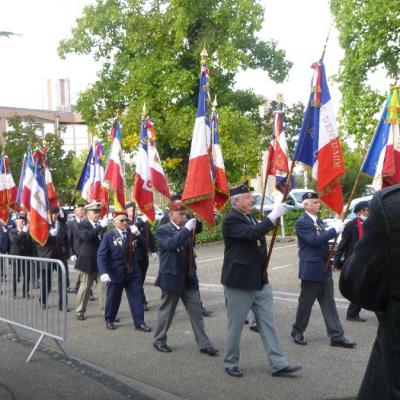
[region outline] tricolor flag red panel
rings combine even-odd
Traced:
[[[20,207],[21,208],[26,211],[30,211],[31,188],[34,177],[34,163],[32,155],[31,150],[29,149],[24,159],[22,168],[20,178],[17,197],[17,202]]]
[[[320,200],[329,208],[339,214],[343,212],[343,199],[342,188],[340,180],[345,171],[343,156],[331,100],[326,78],[324,65],[322,60],[313,64],[314,73],[312,83],[312,91],[304,117],[299,138],[296,147],[294,154],[293,159],[312,167],[312,175],[317,183],[317,190]]]
[[[0,221],[5,225],[7,225],[9,218],[9,214],[11,208],[16,209],[17,189],[10,171],[9,169],[8,156],[4,154],[0,156]]]
[[[214,195],[215,191],[211,173],[211,159],[209,151],[211,147],[211,129],[208,111],[208,104],[210,99],[208,88],[208,67],[203,63],[201,70],[198,101],[198,106],[195,124],[192,138],[188,169],[182,199],[190,209],[191,209],[202,219],[211,225],[214,225]]]
[[[216,210],[219,210],[223,207],[229,198],[229,189],[227,180],[222,152],[219,139],[218,119],[219,117],[217,112],[213,112],[212,121],[212,130],[213,138],[212,151],[212,155],[214,170],[214,174],[215,196],[214,201]]]
[[[45,176],[46,190],[48,201],[49,206],[58,206],[60,205],[56,191],[49,166],[47,156],[46,156],[43,161],[44,172]]]
[[[152,187],[153,187],[152,178],[150,170],[149,157],[149,135],[147,127],[147,120],[143,120],[141,124],[141,132],[139,149],[136,160],[136,169],[134,186],[132,190],[132,195],[141,211],[146,215],[151,222],[154,222],[155,217],[154,201]]]
[[[125,183],[124,179],[121,159],[122,153],[122,135],[120,125],[118,121],[115,121],[111,130],[110,137],[113,137],[113,140],[110,151],[104,179],[109,185],[109,189],[113,195],[115,211],[119,211],[125,209]]]

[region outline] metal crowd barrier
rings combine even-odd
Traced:
[[[0,320],[8,325],[18,339],[20,338],[14,327],[22,328],[39,334],[40,336],[26,361],[29,362],[45,337],[52,338],[67,358],[68,356],[63,345],[67,340],[67,310],[66,277],[65,267],[61,261],[53,259],[17,256],[0,254]]]

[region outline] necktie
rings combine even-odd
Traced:
[[[121,234],[121,236],[124,244],[126,241],[126,231],[122,231]]]

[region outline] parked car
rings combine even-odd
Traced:
[[[164,215],[164,214],[161,208],[156,205],[154,206],[155,210],[155,220],[157,221],[161,220],[161,219]],[[137,208],[136,218],[142,218],[144,214],[142,213],[140,209]]]
[[[263,214],[265,215],[272,211],[272,210],[275,206],[274,202],[270,197],[266,196],[264,198],[263,210]],[[257,214],[259,214],[261,206],[262,195],[258,193],[252,193],[252,196],[254,200],[254,204],[253,209],[256,213]],[[288,210],[291,210],[296,208],[291,205],[286,203],[287,205]]]

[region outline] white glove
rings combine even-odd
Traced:
[[[152,258],[154,262],[157,262],[158,258],[158,254],[155,252],[151,254]]]
[[[343,232],[345,225],[345,223],[341,221],[334,221],[332,225],[335,230],[337,234],[341,234]]]
[[[65,215],[63,208],[60,207],[59,212],[60,219],[61,217],[63,219]]]
[[[105,218],[101,220],[100,221],[100,225],[102,228],[106,228],[108,226],[109,222],[110,221],[106,218]]]
[[[106,273],[104,275],[103,273],[100,277],[101,282],[111,282],[111,280],[110,276]]]
[[[28,232],[28,226],[26,225],[24,225],[22,229],[23,232]]]
[[[77,259],[77,256],[76,255],[72,255],[69,259],[70,261],[74,263]]]
[[[196,227],[196,220],[197,219],[193,218],[191,219],[185,223],[185,228],[186,228],[190,231],[194,230]]]
[[[132,225],[131,224],[130,229],[133,235],[138,236],[140,235],[140,232],[136,225]]]
[[[57,233],[58,229],[56,228],[51,228],[49,232],[52,237],[53,235],[53,237],[57,235]]]
[[[273,210],[269,213],[267,217],[271,220],[271,222],[275,224],[275,221],[279,218],[283,216],[287,211],[287,208],[285,203],[279,203],[279,204],[275,206]]]

